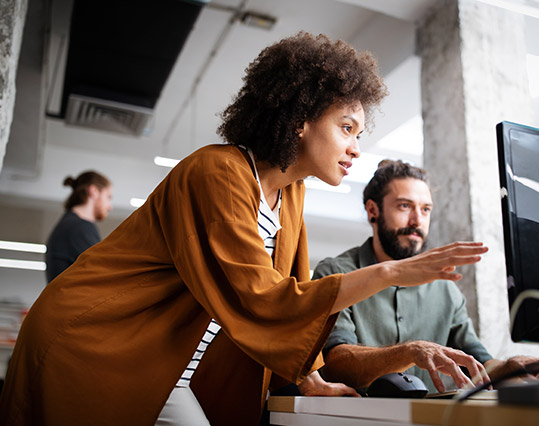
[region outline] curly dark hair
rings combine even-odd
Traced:
[[[279,167],[284,172],[297,158],[299,137],[297,130],[303,127],[304,122],[317,120],[332,104],[351,106],[361,103],[365,113],[367,123],[370,124],[372,109],[377,106],[388,93],[385,85],[378,73],[377,61],[370,52],[358,52],[350,45],[342,41],[333,41],[324,35],[315,36],[301,31],[296,35],[285,39],[264,49],[254,61],[247,67],[243,85],[233,102],[222,114],[223,121],[217,131],[228,143],[250,147],[257,158]]]
[[[396,160],[383,159],[378,165],[378,167],[373,176],[366,186],[363,193],[363,198],[364,206],[370,198],[377,204],[381,211],[383,208],[383,199],[388,192],[387,187],[392,180],[399,179],[412,178],[420,180],[429,185],[428,173],[423,169],[404,162],[400,160]]]

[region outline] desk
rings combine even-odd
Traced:
[[[332,397],[269,397],[268,408],[270,412],[270,424],[275,425],[304,426],[346,426],[350,425],[359,426],[397,426],[412,425],[451,426],[539,426],[539,408],[513,405],[500,405],[495,401],[467,401],[452,407],[453,401],[449,400],[403,399],[373,398]]]

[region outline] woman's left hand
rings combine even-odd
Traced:
[[[352,388],[342,383],[330,383],[322,379],[318,371],[310,373],[298,387],[301,394],[305,396],[349,396],[360,397],[360,395]]]

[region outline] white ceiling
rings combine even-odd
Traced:
[[[308,189],[305,202],[305,216],[308,228],[311,264],[359,243],[371,232],[365,217],[361,200],[364,183],[374,173],[376,161],[384,156],[407,159],[421,164],[422,134],[420,115],[419,60],[415,55],[415,22],[438,0],[215,0],[203,9],[178,59],[158,101],[148,134],[136,137],[66,125],[62,120],[50,118],[42,119],[39,132],[26,124],[27,117],[19,113],[14,120],[17,129],[10,150],[19,151],[19,164],[7,157],[0,177],[0,195],[5,203],[48,210],[50,216],[60,216],[62,202],[70,191],[61,185],[64,178],[92,168],[111,178],[114,192],[112,220],[122,220],[134,209],[130,204],[130,198],[145,198],[170,170],[154,165],[153,158],[158,155],[180,159],[203,145],[220,142],[216,133],[219,122],[218,113],[224,110],[240,87],[245,67],[268,45],[303,30],[346,40],[360,50],[370,50],[375,54],[391,94],[383,103],[382,110],[375,119],[374,133],[361,138],[362,156],[352,169],[351,177],[345,183],[351,189],[347,194]],[[49,45],[44,58],[45,69],[41,76],[48,82],[38,114],[59,112],[66,44],[61,44],[69,32],[70,0],[52,0],[53,16]],[[21,104],[29,111],[36,92],[36,71],[21,61],[17,81]],[[270,31],[230,21],[234,14],[225,8],[254,12],[275,17],[277,22]],[[19,165],[29,149],[34,149],[37,160],[23,166]],[[49,230],[43,230],[38,238],[20,237],[27,242],[43,242]],[[402,130],[406,131],[404,142],[400,140]],[[30,14],[26,25],[33,25]],[[59,72],[54,74],[58,62]]]
[[[110,178],[114,186],[113,212],[111,216],[117,223],[135,209],[130,204],[131,197],[145,198],[170,170],[153,164],[153,156],[160,155],[180,159],[203,145],[220,142],[215,132],[219,122],[218,113],[224,110],[240,87],[244,69],[265,46],[302,30],[344,39],[360,50],[371,50],[377,58],[390,93],[375,118],[375,130],[361,139],[362,155],[352,169],[351,177],[344,182],[351,190],[346,194],[307,189],[305,215],[308,228],[310,254],[313,265],[323,257],[336,255],[343,250],[362,241],[371,230],[365,219],[361,200],[363,184],[372,174],[377,160],[383,157],[400,158],[422,164],[422,130],[419,75],[421,62],[415,55],[415,22],[440,0],[215,0],[203,9],[173,69],[155,109],[148,134],[138,137],[68,126],[61,120],[45,117],[45,111],[55,113],[59,108],[66,46],[61,44],[69,32],[69,15],[71,0],[50,0],[54,11],[49,36],[50,41],[42,59],[39,48],[43,43],[43,34],[34,28],[34,45],[22,47],[35,53],[32,61],[21,55],[17,78],[17,99],[8,150],[0,175],[0,204],[46,210],[55,218],[61,213],[61,204],[70,191],[61,185],[65,177],[89,169],[98,170]],[[274,17],[277,22],[271,30],[258,29],[232,20],[233,12],[227,9],[249,11]],[[49,0],[31,0],[24,36],[35,24]],[[42,243],[49,230],[44,230],[39,237],[23,236],[22,241]],[[539,55],[538,43],[530,42],[537,49],[531,53]],[[521,0],[495,0],[516,3]],[[60,72],[54,73],[57,62]],[[539,112],[539,97],[535,103]]]
[[[375,0],[220,0],[212,2],[202,10],[158,101],[147,135],[135,137],[65,125],[63,120],[46,118],[39,139],[35,144],[38,157],[34,170],[30,171],[11,165],[7,156],[0,179],[0,193],[37,201],[62,201],[70,191],[60,185],[66,175],[75,175],[86,169],[95,169],[110,177],[115,187],[114,206],[118,215],[124,215],[133,208],[128,203],[132,197],[145,198],[168,171],[153,164],[153,156],[160,155],[181,159],[199,147],[211,143],[220,143],[215,131],[219,123],[218,114],[228,105],[240,86],[244,69],[264,47],[282,38],[303,30],[349,41],[359,49],[371,49],[379,58],[382,72],[391,80],[391,72],[400,69],[399,84],[390,90],[401,94],[384,104],[383,124],[378,119],[376,134],[364,141],[362,148],[376,151],[374,142],[390,132],[419,112],[418,64],[414,59],[414,21],[437,0]],[[58,111],[63,77],[62,42],[68,33],[70,0],[52,0],[53,18],[49,45],[46,51],[44,77],[48,83],[41,108],[50,112]],[[225,8],[254,12],[275,17],[277,22],[270,31],[245,25],[238,21],[231,22],[234,13]],[[413,79],[413,84],[403,84],[403,77]],[[59,58],[59,72],[55,74],[55,66]],[[32,133],[23,139],[37,139]],[[19,73],[24,73],[24,64],[20,64]],[[399,110],[400,114],[391,114],[390,110]],[[24,93],[24,88],[19,88],[19,93]],[[34,91],[27,96],[36,96]]]
[[[60,184],[67,175],[75,175],[86,169],[97,169],[112,179],[115,189],[114,206],[118,215],[124,215],[132,209],[128,202],[132,197],[145,198],[168,171],[153,164],[153,156],[160,155],[181,159],[200,146],[220,142],[215,132],[219,122],[218,114],[228,105],[240,86],[244,68],[265,46],[301,30],[319,33],[346,40],[360,50],[369,49],[378,57],[381,71],[390,89],[390,95],[383,103],[381,112],[376,118],[375,132],[361,140],[362,152],[402,158],[421,163],[421,124],[420,117],[419,60],[415,55],[415,22],[440,0],[215,0],[203,9],[179,57],[157,104],[147,135],[135,137],[65,125],[63,120],[44,118],[44,112],[58,112],[66,44],[60,43],[68,36],[70,0],[51,0],[53,12],[48,45],[43,60],[44,67],[39,75],[28,61],[19,63],[17,105],[29,105],[36,97],[35,79],[48,82],[43,87],[43,100],[34,115],[16,109],[12,130],[13,137],[8,143],[8,151],[18,152],[18,159],[30,157],[29,153],[35,154],[36,161],[22,167],[15,155],[6,156],[0,179],[0,194],[4,197],[24,198],[29,202],[50,201],[58,203],[70,192]],[[275,17],[277,22],[271,30],[258,29],[232,20],[234,10],[250,11]],[[354,174],[365,174],[365,157],[353,167]],[[34,23],[29,12],[26,25],[30,28]],[[47,1],[31,0],[30,7]],[[520,1],[496,0],[508,3],[527,3]],[[403,132],[407,141],[401,142]],[[54,68],[59,64],[59,72]]]

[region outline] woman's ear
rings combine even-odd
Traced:
[[[300,137],[298,138],[302,138],[304,134],[304,129],[305,125],[304,123],[300,125],[296,128],[296,134]]]

